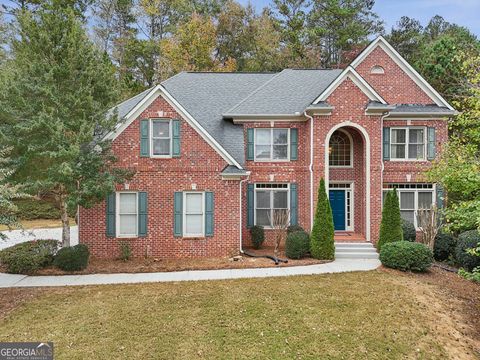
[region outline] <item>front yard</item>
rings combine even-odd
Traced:
[[[437,359],[441,358],[472,359],[479,355],[480,315],[480,287],[437,269],[426,275],[403,274],[393,271],[378,270],[370,272],[298,277],[220,281],[45,289],[7,289],[0,292],[0,341],[54,341],[57,359],[92,359],[143,358],[166,359],[180,358],[265,359],[279,358],[398,359],[410,358]]]

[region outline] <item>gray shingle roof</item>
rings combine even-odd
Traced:
[[[224,114],[225,118],[235,114],[248,115],[268,114],[291,115],[303,112],[309,104],[315,100],[342,71],[338,69],[332,70],[304,70],[286,69],[276,75],[243,100]]]
[[[235,125],[231,122],[223,119],[222,114],[273,77],[275,73],[201,73],[183,72],[163,82],[162,85],[201,125],[240,165],[244,163],[243,125]]]
[[[442,113],[455,114],[456,112],[447,108],[448,107],[442,107],[435,104],[428,105],[416,104],[397,104],[395,108],[389,112],[393,114],[396,113]]]

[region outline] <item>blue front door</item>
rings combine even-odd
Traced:
[[[334,226],[334,230],[345,230],[345,190],[329,190],[329,198],[333,216]]]

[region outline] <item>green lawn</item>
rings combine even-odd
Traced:
[[[395,359],[414,358],[437,359],[446,357],[442,345],[442,339],[432,332],[432,320],[426,315],[426,305],[418,300],[406,284],[396,280],[395,274],[377,272],[279,278],[200,282],[87,287],[50,290],[21,306],[0,323],[0,341],[54,341],[57,359],[190,359],[194,358],[221,359],[294,359]]]

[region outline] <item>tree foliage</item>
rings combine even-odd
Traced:
[[[311,254],[313,258],[327,260],[334,259],[335,254],[334,237],[334,227],[332,211],[331,209],[329,200],[327,196],[324,179],[322,177],[318,191],[318,197],[317,204],[313,226],[311,234],[310,249]]]
[[[387,243],[395,242],[403,240],[403,234],[401,217],[400,213],[399,200],[396,190],[392,190],[387,192],[383,207],[382,216],[379,239],[377,243],[377,249],[381,251],[382,246]]]

